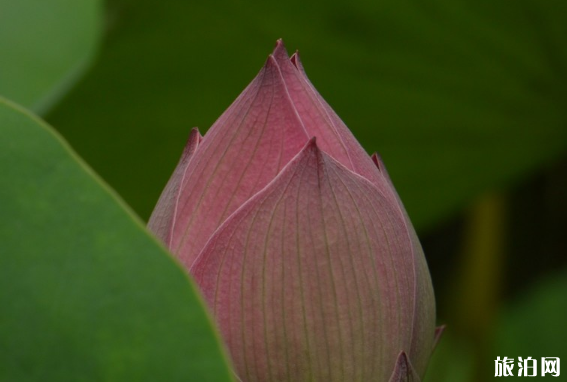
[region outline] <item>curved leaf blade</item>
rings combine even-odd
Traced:
[[[24,111],[0,99],[0,134],[7,139],[0,140],[0,336],[0,381],[188,381],[230,381],[230,373],[216,335],[197,295],[186,274],[107,187],[99,180],[48,126]]]
[[[40,113],[47,111],[77,80],[93,57],[102,31],[101,24],[102,5],[100,0],[49,0],[45,1],[27,0],[0,0],[0,85],[0,94]]]

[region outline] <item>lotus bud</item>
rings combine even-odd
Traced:
[[[307,78],[297,53],[289,58],[280,40],[259,74],[203,137],[194,129],[182,156],[149,221],[149,227],[179,259],[195,280],[216,321],[230,355],[235,373],[241,381],[339,381],[418,382],[423,375],[435,341],[435,304],[429,272],[420,244],[379,156],[369,156],[340,119],[321,97]]]

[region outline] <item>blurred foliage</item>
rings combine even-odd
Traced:
[[[0,94],[39,113],[44,113],[73,85],[84,72],[94,55],[101,34],[102,0],[96,0],[16,0],[0,0]]]
[[[297,48],[311,80],[369,152],[379,151],[416,227],[421,232],[437,293],[440,321],[449,325],[433,359],[427,382],[481,382],[492,379],[495,356],[559,356],[565,360],[566,323],[567,215],[567,49],[567,2],[562,0],[499,2],[484,0],[382,1],[244,2],[197,3],[178,0],[111,0],[106,2],[104,37],[97,60],[80,82],[46,117],[143,219],[147,218],[180,155],[190,128],[198,125],[203,134],[259,70],[277,38],[283,38],[291,52]],[[94,1],[75,2],[62,0],[11,2],[0,0],[0,93],[42,113],[73,83],[96,44],[98,27],[82,11],[95,10]]]
[[[514,376],[518,374],[518,357],[531,357],[537,360],[540,369],[542,357],[558,357],[562,360],[567,359],[567,332],[565,325],[567,318],[567,274],[562,271],[536,281],[525,293],[514,299],[512,303],[502,309],[500,316],[488,335],[480,336],[491,343],[490,351],[479,356],[471,336],[449,329],[433,356],[425,382],[482,382],[493,379],[496,356],[514,358]],[[549,380],[550,376],[542,377],[538,368],[538,376],[529,380]]]
[[[492,352],[493,360],[498,355],[512,357],[526,357],[531,356],[539,361],[542,357],[559,357],[564,363],[567,358],[567,331],[564,326],[567,321],[567,272],[563,270],[537,282],[527,292],[503,310],[500,320],[497,325],[498,329],[495,340],[495,347]],[[563,363],[563,378],[565,378],[565,368]],[[538,381],[542,377],[533,379]]]
[[[2,311],[0,318],[0,381],[186,381],[188,375],[199,381],[227,381],[231,379],[214,330],[186,273],[147,232],[140,223],[70,150],[50,128],[32,116],[0,99],[0,133],[11,140],[0,140],[0,215],[6,224],[0,225],[0,304]]]
[[[484,382],[494,377],[494,361],[498,355],[516,359],[515,373],[517,374],[517,357],[554,357],[567,358],[566,348],[567,334],[564,324],[567,320],[567,302],[565,286],[567,282],[567,247],[565,236],[567,227],[567,157],[551,166],[543,168],[536,174],[505,192],[495,192],[483,196],[458,218],[450,221],[424,238],[423,242],[436,288],[438,301],[439,321],[447,324],[446,337],[442,340],[430,366],[427,382]]]
[[[277,38],[282,37],[291,50],[299,48],[311,80],[369,151],[379,150],[414,223],[420,231],[432,226],[462,207],[482,191],[518,179],[557,158],[567,147],[566,110],[567,92],[567,45],[562,42],[567,30],[563,15],[567,12],[567,4],[562,0],[515,2],[513,7],[504,3],[436,0],[427,4],[413,1],[302,2],[298,1],[255,3],[223,1],[212,4],[170,0],[160,2],[115,0],[108,3],[106,40],[96,66],[48,119],[120,194],[146,219],[178,159],[191,126],[199,126],[203,134],[259,70]]]

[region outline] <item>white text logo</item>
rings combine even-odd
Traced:
[[[538,376],[539,371],[541,376],[549,375],[557,378],[560,374],[560,361],[559,357],[541,357],[540,368],[538,368],[538,360],[531,357],[518,357],[517,364],[517,377],[533,377]],[[504,357],[498,357],[495,361],[495,377],[502,377],[515,376],[514,371],[515,361],[514,363],[514,358]]]

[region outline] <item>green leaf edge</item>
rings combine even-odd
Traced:
[[[91,48],[86,55],[82,56],[68,71],[64,76],[60,78],[54,86],[43,94],[30,108],[38,114],[43,115],[47,114],[60,101],[64,98],[81,79],[94,64],[95,59],[98,55],[103,45],[104,30],[103,25],[104,7],[103,0],[98,0],[96,6],[96,10],[93,16],[97,25]],[[72,149],[68,143],[63,147],[74,154],[74,159],[81,158]],[[62,141],[66,143],[62,137],[58,136],[60,142]],[[48,124],[49,130],[55,131]],[[96,180],[102,180],[97,175]],[[91,175],[95,173],[92,169]],[[106,189],[111,189],[108,185]],[[115,196],[118,195],[114,192]]]
[[[187,272],[175,256],[168,251],[162,243],[149,232],[141,219],[135,213],[127,203],[122,199],[118,193],[114,190],[76,153],[68,142],[53,128],[47,123],[32,112],[20,105],[0,95],[0,104],[4,105],[36,122],[41,128],[45,129],[82,169],[101,187],[103,191],[108,193],[117,204],[125,213],[140,229],[144,233],[163,250],[163,253],[170,259],[172,264],[177,267],[184,276],[187,282],[189,288],[191,288],[205,315],[208,319],[208,324],[213,336],[217,341],[218,348],[224,362],[228,371],[232,371],[227,352],[223,344],[221,336],[213,322],[213,318],[207,308],[204,300],[199,290]]]

